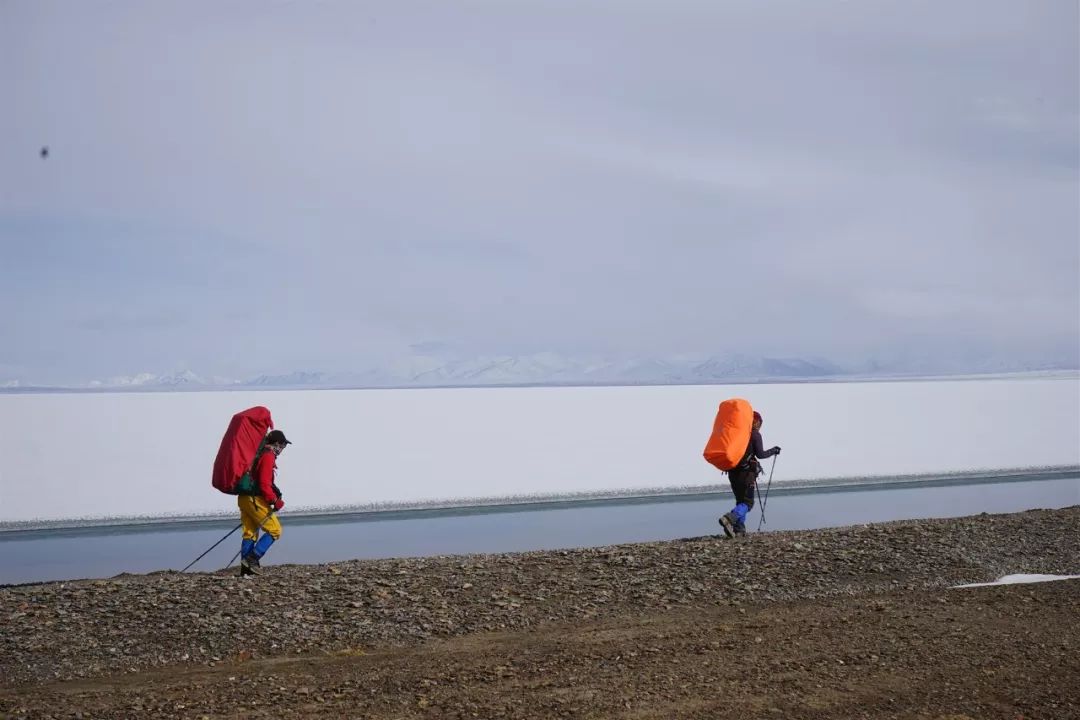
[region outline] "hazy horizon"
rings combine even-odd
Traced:
[[[1030,365],[998,360],[976,364],[961,358],[950,363],[939,358],[915,358],[910,362],[896,361],[887,366],[872,362],[840,366],[820,359],[728,357],[607,359],[589,358],[577,361],[547,354],[533,357],[495,356],[442,361],[429,356],[419,356],[398,364],[335,372],[312,369],[239,377],[204,376],[187,369],[164,373],[146,373],[76,381],[47,383],[16,379],[0,380],[0,393],[13,391],[56,390],[161,390],[250,388],[283,389],[296,388],[389,389],[438,388],[709,385],[863,381],[976,378],[1020,376],[1068,376],[1080,373],[1080,363],[1052,362]]]

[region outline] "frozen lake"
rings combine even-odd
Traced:
[[[350,390],[0,394],[0,522],[117,517],[153,517],[235,512],[235,500],[210,488],[210,469],[224,429],[233,413],[258,403],[270,407],[278,426],[295,442],[281,458],[279,482],[290,511],[450,501],[480,503],[498,499],[703,488],[727,481],[700,457],[720,400],[743,396],[765,415],[765,445],[782,445],[774,485],[812,479],[946,473],[963,471],[1080,465],[1080,378],[1068,373],[1062,376],[934,381],[815,383],[708,386],[490,388],[480,389]]]

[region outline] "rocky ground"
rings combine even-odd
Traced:
[[[0,588],[0,718],[300,717],[457,718],[717,718],[1080,718],[1080,581],[950,590],[957,583],[986,581],[1010,573],[1080,574],[1080,506],[1061,510],[755,535],[736,541],[713,537],[566,551],[353,562],[330,565],[270,567],[256,580],[221,574],[163,574]]]

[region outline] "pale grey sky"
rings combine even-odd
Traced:
[[[234,376],[305,369],[348,370],[405,354],[417,343],[447,343],[461,353],[668,354],[741,352],[843,359],[917,351],[1075,358],[1080,351],[1080,144],[1078,140],[1078,2],[973,0],[937,2],[614,0],[396,0],[392,2],[181,2],[0,0],[0,377],[50,381],[178,369]]]

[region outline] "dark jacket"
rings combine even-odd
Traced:
[[[756,466],[758,459],[764,459],[772,456],[778,453],[778,448],[775,447],[768,450],[763,449],[763,441],[760,432],[756,429],[752,431],[751,438],[743,458],[738,467],[742,469],[746,469]]]

